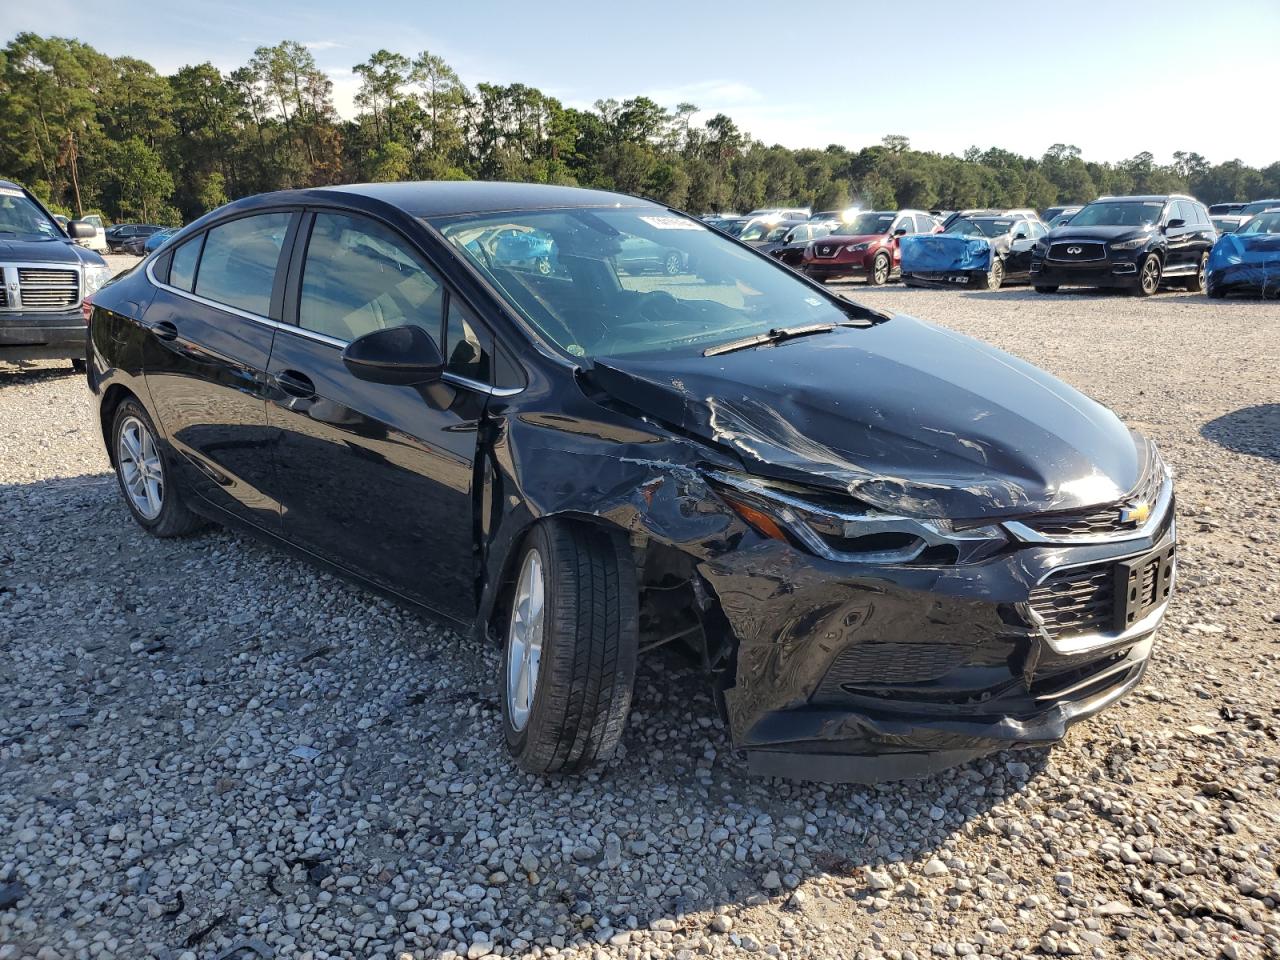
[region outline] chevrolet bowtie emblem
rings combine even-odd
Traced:
[[[1132,504],[1125,506],[1120,509],[1120,522],[1141,524],[1149,518],[1151,512],[1151,508],[1149,503],[1145,501],[1139,501]]]

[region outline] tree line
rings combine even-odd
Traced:
[[[1159,164],[1148,151],[1118,162],[1086,161],[1076,146],[1055,143],[1039,158],[974,146],[960,156],[913,150],[906,136],[892,135],[863,148],[791,149],[758,141],[722,113],[698,124],[695,104],[660,105],[648,97],[598,100],[592,110],[579,110],[522,83],[465,85],[443,59],[426,51],[413,56],[381,49],[353,68],[360,81],[355,119],[343,120],[334,108],[332,83],[303,44],[291,40],[258,48],[248,63],[226,74],[209,63],[186,66],[166,77],[137,57],[109,57],[78,40],[21,33],[0,50],[0,175],[23,183],[56,210],[75,217],[98,211],[109,219],[173,223],[187,222],[233,198],[273,190],[346,182],[418,179],[500,179],[598,187],[643,195],[692,212],[743,210],[769,205],[808,205],[815,209],[1020,207],[1086,202],[1101,194],[1188,192],[1209,203],[1280,195],[1280,161],[1258,170],[1237,160],[1213,163],[1197,152],[1178,151],[1170,164]]]

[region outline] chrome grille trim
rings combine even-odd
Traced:
[[[8,312],[24,311],[29,312],[59,312],[73,309],[80,305],[83,285],[83,266],[45,263],[13,262],[0,265],[0,310]]]
[[[1091,544],[1121,542],[1149,537],[1158,531],[1167,519],[1173,500],[1173,476],[1161,466],[1158,471],[1155,475],[1160,480],[1148,520],[1131,528],[1120,526],[1118,520],[1121,506],[1135,499],[1152,499],[1146,494],[1151,488],[1151,477],[1121,501],[1103,508],[1089,508],[1079,513],[1087,518],[1105,511],[1117,517],[1117,526],[1113,529],[1080,533],[1044,532],[1036,527],[1059,520],[1063,517],[1028,518],[1022,521],[1005,521],[1004,528],[1019,541],[1040,544]]]

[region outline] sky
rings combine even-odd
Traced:
[[[1068,5],[937,1],[881,3],[741,0],[628,3],[528,0],[377,0],[260,0],[252,2],[0,0],[0,39],[25,31],[75,37],[112,56],[133,55],[169,74],[184,64],[209,61],[225,71],[245,64],[256,47],[290,39],[304,42],[333,79],[335,104],[342,115],[352,117],[358,81],[350,68],[381,47],[413,56],[424,49],[444,57],[466,82],[526,83],[574,107],[589,108],[597,99],[647,95],[669,108],[685,100],[701,107],[700,120],[722,111],[758,139],[790,147],[866,146],[889,134],[906,135],[914,148],[951,153],[992,145],[1035,157],[1059,141],[1080,147],[1086,160],[1121,160],[1147,150],[1166,163],[1177,150],[1197,151],[1214,163],[1237,158],[1258,167],[1280,160],[1280,133],[1275,122],[1275,95],[1280,79],[1280,0],[1163,0],[1156,4],[1076,0]]]

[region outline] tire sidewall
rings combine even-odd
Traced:
[[[1151,296],[1158,292],[1162,276],[1162,267],[1159,257],[1154,253],[1149,253],[1141,262],[1139,266],[1139,275],[1135,287],[1135,293],[1139,296],[1144,297]],[[1147,272],[1148,266],[1151,262],[1155,264],[1156,268],[1155,282],[1150,292],[1145,288],[1143,279]]]
[[[503,732],[509,748],[517,756],[523,753],[531,734],[541,722],[542,708],[546,686],[543,680],[552,658],[556,632],[553,628],[555,605],[558,599],[551,565],[554,561],[549,541],[541,525],[536,525],[530,531],[521,548],[514,568],[516,579],[512,584],[510,599],[514,601],[515,585],[530,551],[538,550],[542,562],[544,598],[543,603],[543,636],[534,696],[528,719],[523,729],[515,729],[510,713],[508,683],[508,660],[511,642],[511,602],[507,603],[502,623],[504,628],[499,667],[499,686]]]
[[[176,488],[173,482],[172,471],[160,436],[147,412],[139,402],[131,398],[120,403],[115,412],[112,422],[110,455],[115,471],[118,486],[125,504],[133,518],[139,525],[150,531],[160,527],[172,516],[177,508]],[[159,515],[149,520],[137,510],[125,486],[118,458],[120,434],[124,421],[129,418],[139,419],[150,433],[157,450],[161,468],[163,488],[163,502]]]
[[[1004,277],[1004,270],[1003,261],[998,259],[993,262],[987,284],[987,288],[994,291],[1000,289],[1003,283]]]
[[[872,267],[869,278],[871,285],[879,286],[887,284],[892,267],[888,256],[882,252],[874,256]],[[884,278],[879,280],[880,264],[884,264]]]

